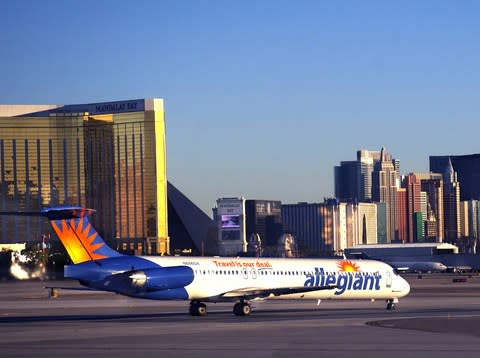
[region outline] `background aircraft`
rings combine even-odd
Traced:
[[[388,261],[386,262],[398,271],[403,272],[425,273],[436,272],[443,272],[447,270],[447,266],[440,262],[432,261]]]

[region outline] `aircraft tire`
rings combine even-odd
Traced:
[[[251,306],[247,303],[243,303],[241,308],[242,310],[242,315],[245,316],[249,316],[251,312]]]
[[[392,300],[388,300],[387,303],[386,309],[389,310],[395,310],[396,308],[395,302],[394,304]]]
[[[189,311],[192,316],[205,316],[207,313],[207,306],[204,304],[200,302],[192,302],[190,305]]]
[[[201,303],[199,303],[197,308],[198,316],[203,316],[207,315],[207,306],[205,304]]]
[[[240,302],[234,305],[233,313],[238,316],[246,316],[250,315],[251,311],[251,307],[248,303]]]
[[[195,316],[199,315],[197,314],[196,305],[192,303],[190,305],[189,311],[190,315]]]

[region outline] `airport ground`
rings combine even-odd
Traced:
[[[16,281],[0,282],[0,357],[22,357],[26,356],[51,357],[103,356],[116,357],[140,356],[199,357],[343,357],[480,357],[480,276],[433,274],[423,276],[411,275],[406,276],[412,287],[411,294],[400,301],[396,311],[387,311],[383,301],[322,301],[318,307],[316,301],[268,301],[254,302],[252,315],[247,317],[233,316],[231,304],[208,304],[209,314],[205,317],[193,317],[188,314],[188,302],[173,302],[140,300],[107,293],[76,291],[61,291],[59,297],[51,300],[44,285],[78,286],[71,281]]]

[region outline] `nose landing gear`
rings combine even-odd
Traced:
[[[392,299],[389,299],[385,301],[387,302],[386,309],[389,310],[395,310],[396,308],[396,304],[398,303],[398,299],[396,298]]]

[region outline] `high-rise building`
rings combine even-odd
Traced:
[[[401,243],[409,242],[409,228],[408,224],[413,220],[408,221],[407,212],[408,214],[407,203],[408,203],[407,196],[407,189],[403,188],[398,188],[396,191],[397,197],[396,204],[394,208],[395,223],[394,240],[396,242],[403,242]]]
[[[452,243],[456,243],[460,235],[460,184],[457,179],[457,175],[453,168],[450,160],[448,160],[447,167],[443,175],[444,181],[444,237],[446,242]]]
[[[470,231],[469,224],[470,220],[469,215],[469,208],[468,201],[461,201],[459,204],[459,237],[462,238],[468,238],[470,235]]]
[[[476,200],[467,200],[468,210],[468,217],[469,237],[471,241],[471,250],[470,250],[472,254],[476,254],[478,252],[478,248],[480,244],[480,201]]]
[[[340,200],[345,201],[351,201],[368,202],[372,200],[372,174],[376,163],[380,161],[380,151],[359,150],[357,153],[357,161],[342,161],[339,166],[334,167],[334,175],[335,197]]]
[[[229,256],[236,255],[247,252],[247,238],[246,231],[247,229],[245,207],[245,198],[223,198],[217,199],[217,206],[216,210],[217,214],[218,236],[218,254],[224,256]]]
[[[422,212],[416,212],[414,215],[414,227],[415,233],[414,233],[416,241],[417,242],[424,242],[425,240],[425,226]]]
[[[425,222],[425,237],[427,241],[437,241],[439,234],[438,229],[437,220],[431,208],[430,203],[428,203],[427,206],[427,218]]]
[[[386,244],[387,242],[387,212],[386,203],[382,202],[377,202],[375,203],[377,210],[377,240],[379,244]]]
[[[329,250],[321,253],[323,255],[330,255],[336,253],[340,250],[339,244],[340,238],[339,240],[340,230],[339,225],[338,200],[334,198],[330,199],[325,199],[323,203],[320,207],[320,212],[322,216],[321,237],[324,248]]]
[[[381,151],[358,150],[357,153],[357,161],[360,165],[359,172],[360,170],[359,179],[359,189],[358,200],[363,202],[372,200],[372,176],[375,164],[380,161],[381,155]]]
[[[380,161],[376,163],[372,177],[372,197],[373,201],[382,202],[386,204],[386,227],[387,243],[391,243],[395,239],[396,223],[397,189],[399,179],[397,169],[394,165],[394,161],[384,148],[382,148]]]
[[[423,219],[426,221],[428,216],[428,197],[426,192],[425,191],[421,191],[420,194],[420,207]]]
[[[406,189],[406,211],[407,233],[407,239],[406,241],[411,243],[419,241],[416,230],[417,226],[418,217],[417,213],[422,214],[421,195],[421,183],[419,178],[417,178],[415,174],[412,173],[406,176],[405,176],[402,182],[402,187]],[[422,237],[423,239],[423,232]]]
[[[342,255],[344,248],[363,243],[377,244],[377,203],[340,202],[336,199],[327,199],[322,203],[309,204],[305,203],[282,205],[282,218],[286,231],[292,234],[296,239],[301,253],[316,255]]]
[[[444,212],[443,189],[443,175],[438,173],[415,173],[416,177],[420,180],[422,192],[425,192],[427,197],[427,216],[426,216],[428,223],[425,224],[427,229],[426,238],[430,241],[443,242],[444,234]],[[433,229],[433,224],[437,225],[435,229]]]
[[[378,244],[377,223],[377,203],[358,203],[358,218],[357,222],[359,227],[357,233],[358,231],[358,237],[352,244],[348,243],[348,247],[360,244]]]
[[[94,225],[109,244],[118,249],[157,253],[170,253],[169,244],[167,212],[167,189],[164,108],[162,99],[141,99],[114,102],[71,105],[0,105],[0,211],[37,210],[45,206],[78,205],[94,208],[99,212],[92,219]],[[0,236],[2,241],[19,242],[35,240],[50,229],[44,226],[44,221],[36,218],[0,217]]]
[[[303,202],[296,204],[282,204],[282,223],[283,221],[285,231],[293,235],[300,251],[307,254],[316,254],[329,252],[333,249],[333,245],[325,243],[322,238],[322,228],[324,219],[323,212],[323,204],[319,203],[310,203]]]
[[[470,155],[458,155],[436,156],[429,156],[430,166],[430,171],[438,173],[444,173],[451,163],[453,169],[457,174],[457,179],[461,186],[460,201],[475,200],[480,200],[480,154],[472,154]]]
[[[218,240],[218,254],[224,256],[229,256],[236,255],[247,252],[246,219],[245,198],[241,197],[242,198],[221,198],[217,200],[217,206],[216,210],[217,216]]]
[[[281,211],[282,206],[280,201],[266,200],[246,200],[245,206],[246,214],[246,234],[248,240],[253,235],[258,235],[261,241],[263,247],[277,247],[278,241],[283,233],[283,229]]]
[[[375,203],[340,202],[332,199],[326,199],[323,204],[333,213],[333,218],[332,227],[328,231],[332,233],[334,254],[338,255],[342,255],[345,248],[363,243],[370,244],[377,244],[377,207]]]
[[[360,163],[357,161],[342,161],[339,166],[335,166],[334,171],[334,177],[335,197],[340,200],[359,200],[360,184]]]
[[[469,224],[468,222],[469,231],[469,235],[477,240],[480,236],[480,201],[476,200],[470,200],[468,201],[467,202],[468,212],[468,216]]]

